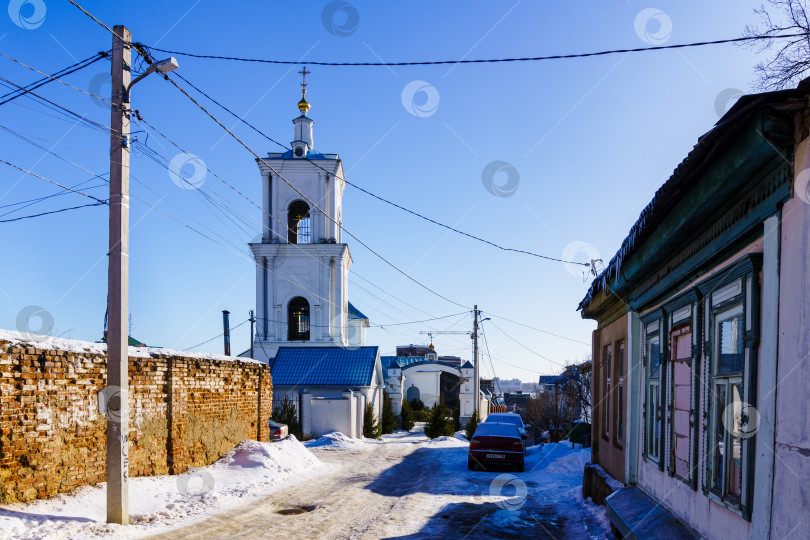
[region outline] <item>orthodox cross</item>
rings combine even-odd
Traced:
[[[297,73],[302,74],[302,78],[303,82],[301,83],[302,89],[302,94],[306,94],[306,75],[311,73],[309,70],[308,72],[305,65],[302,70]]]

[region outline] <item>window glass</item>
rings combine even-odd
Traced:
[[[650,339],[649,352],[649,378],[658,379],[660,376],[660,344],[658,336]]]
[[[624,343],[620,343],[618,349],[618,359],[617,357],[619,375],[618,382],[617,411],[617,434],[616,432],[617,439],[621,441],[623,438],[623,402],[624,398],[623,385],[623,368],[625,353]]]
[[[727,437],[729,441],[729,462],[727,494],[739,499],[741,492],[742,468],[742,442],[740,438],[727,431]],[[741,384],[735,384],[731,386],[731,401],[734,411],[734,419],[735,423],[742,413],[742,396],[743,388]]]
[[[719,325],[719,338],[720,350],[718,368],[718,373],[734,373],[742,371],[744,354],[743,353],[743,346],[742,315],[721,321]]]
[[[722,493],[722,491],[725,470],[726,432],[723,420],[723,415],[726,405],[726,387],[725,383],[720,383],[715,385],[715,394],[714,398],[715,404],[715,436],[714,469],[712,487]]]

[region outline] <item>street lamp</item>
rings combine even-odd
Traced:
[[[173,71],[179,68],[179,65],[177,61],[173,56],[169,58],[156,62],[150,65],[146,71],[130,83],[126,91],[128,91],[138,82],[150,74],[156,71],[161,74]]]

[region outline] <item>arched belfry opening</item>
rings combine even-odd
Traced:
[[[296,201],[291,203],[288,209],[288,243],[295,244],[306,244],[311,242],[311,230],[310,209],[306,202],[300,201]]]
[[[288,341],[310,341],[310,306],[308,301],[302,297],[295,297],[290,302],[288,306]]]

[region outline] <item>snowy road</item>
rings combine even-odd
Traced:
[[[476,537],[493,538],[604,538],[607,526],[602,508],[581,499],[581,471],[588,451],[573,451],[566,445],[547,445],[544,449],[536,448],[526,457],[526,473],[468,471],[466,467],[467,444],[454,439],[428,442],[420,432],[388,437],[384,443],[363,443],[340,448],[309,447],[318,459],[331,465],[331,470],[313,480],[280,490],[249,505],[216,515],[191,526],[163,533],[154,538],[195,539],[257,537],[308,538],[416,538],[431,537],[454,538]],[[308,509],[305,513],[284,515],[277,512],[292,509]]]

